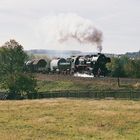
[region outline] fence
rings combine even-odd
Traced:
[[[139,100],[140,98],[140,90],[63,90],[59,91],[52,91],[40,92],[38,93],[38,97],[39,99],[46,98],[71,98],[69,97],[78,98],[83,98],[104,99],[128,99],[132,100],[130,99]],[[6,93],[0,93],[0,100],[6,100],[8,96],[7,95]]]
[[[6,100],[6,99],[8,96],[6,93],[2,92],[0,92],[0,100]]]
[[[103,99],[107,98],[110,99],[108,98],[119,99],[140,99],[140,91],[138,90],[69,90],[71,91],[65,90],[66,91],[62,90],[64,91],[54,91],[40,92],[39,94],[39,98],[59,98],[63,97],[70,98],[68,97],[81,98],[88,98]]]

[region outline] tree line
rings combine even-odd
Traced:
[[[115,77],[123,77],[136,78],[140,78],[140,59],[133,59],[128,57],[124,55],[124,56],[119,57],[121,58],[117,57],[118,58],[113,57],[111,60],[111,64],[110,62],[107,66],[110,71],[111,71],[110,76]]]

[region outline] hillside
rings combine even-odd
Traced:
[[[34,50],[29,50],[25,52],[37,55],[46,55],[50,57],[69,57],[73,55],[84,55],[98,53],[96,52],[85,52],[73,50],[62,50],[64,51],[60,50],[53,50],[37,49],[32,49]],[[135,59],[140,59],[140,51],[136,52],[128,52],[124,54],[117,54],[105,53],[106,56],[113,57],[119,57],[125,55],[132,59],[134,58]]]
[[[40,50],[34,49],[36,50],[28,50],[27,53],[31,53],[37,55],[45,55],[45,54],[50,57],[68,57],[72,55],[82,54],[81,53],[81,51],[67,50],[62,51],[60,50],[48,50],[38,49]]]
[[[125,55],[129,57],[129,58],[133,58],[140,59],[140,51],[136,52],[127,52]]]

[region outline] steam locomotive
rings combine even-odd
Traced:
[[[25,63],[25,67],[26,71],[35,72],[49,73],[68,74],[73,74],[77,72],[81,73],[85,73],[90,75],[99,76],[106,76],[109,72],[109,71],[106,66],[107,63],[111,62],[111,60],[110,58],[105,56],[104,54],[99,53],[94,55],[89,55],[79,56],[81,55],[76,56],[72,56],[68,58],[55,58],[50,60],[42,59],[36,59],[28,61]]]

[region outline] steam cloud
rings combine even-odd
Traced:
[[[61,43],[62,43],[68,40],[69,39],[74,39],[81,43],[92,44],[95,46],[97,46],[97,48],[101,53],[102,47],[102,32],[94,27],[93,22],[87,19],[85,19],[77,15],[73,14],[59,14],[61,15],[54,16],[50,16],[41,20],[41,26],[44,33],[44,35],[47,40],[48,41],[52,42],[57,41]]]

